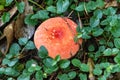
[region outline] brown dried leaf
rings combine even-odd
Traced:
[[[95,78],[93,74],[94,64],[93,60],[90,58],[88,58],[88,64],[90,69],[89,72],[89,80],[95,80]]]
[[[7,46],[7,41],[3,39],[1,40],[0,41],[0,53],[5,54]]]
[[[33,7],[29,5],[28,0],[24,0],[25,4],[25,10],[24,14],[27,15],[31,13],[33,13]]]
[[[10,15],[10,18],[14,16],[14,15],[17,11],[17,7],[15,6],[9,11]]]
[[[116,0],[112,0],[114,1],[106,2],[105,8],[112,6],[114,7],[118,6],[118,4]]]
[[[15,38],[17,39],[21,37],[25,37],[29,39],[33,36],[35,30],[36,29],[32,26],[25,25],[24,20],[26,16],[27,15],[31,13],[33,13],[33,9],[30,5],[29,7],[28,0],[24,0],[25,4],[25,10],[23,14],[18,15],[18,16],[15,22],[14,27]]]
[[[6,26],[4,30],[2,38],[1,36],[0,39],[1,40],[5,37],[6,37],[7,43],[4,42],[2,46],[1,51],[2,52],[5,54],[6,54],[8,50],[11,43],[12,43],[13,37],[13,22],[11,23],[7,26]],[[6,45],[5,46],[5,44],[6,44]]]

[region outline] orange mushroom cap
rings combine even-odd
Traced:
[[[34,42],[37,49],[41,48],[39,47],[43,45],[48,51],[49,56],[53,58],[54,58],[58,55],[60,55],[61,59],[68,59],[74,56],[77,52],[79,48],[79,44],[74,42],[74,38],[77,33],[76,30],[77,24],[71,20],[67,18],[57,17],[53,17],[55,18],[51,18],[45,21],[39,26],[35,32],[34,38]]]

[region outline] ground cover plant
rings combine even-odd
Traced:
[[[120,80],[120,71],[120,13],[119,8],[120,4],[120,0],[0,0],[0,79],[3,80]],[[60,55],[53,56],[54,58],[49,56],[49,52],[43,44],[39,49],[36,45],[39,41],[35,44],[34,36],[37,29],[43,22],[54,17],[67,18],[73,21],[77,24],[76,33],[74,37],[74,42],[79,44],[79,49],[76,54],[70,58],[62,59]],[[63,45],[58,47],[60,51],[64,52]],[[70,32],[65,38],[64,43],[70,36]],[[63,33],[59,32],[55,33],[57,37]],[[66,50],[70,47],[68,46]],[[52,46],[52,41],[51,44]]]

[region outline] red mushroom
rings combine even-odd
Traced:
[[[43,22],[37,29],[34,36],[34,42],[37,49],[41,48],[39,47],[43,45],[48,51],[49,56],[53,58],[54,58],[58,55],[60,55],[61,59],[68,59],[74,56],[77,52],[79,48],[79,44],[74,42],[74,38],[77,33],[76,31],[76,27],[77,27],[76,23],[71,20],[67,18],[57,17],[53,18],[51,18]],[[82,39],[81,42],[79,43],[82,43]]]

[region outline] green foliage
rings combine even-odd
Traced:
[[[73,58],[72,63],[75,67],[80,67],[81,63],[79,59],[74,59]]]
[[[0,74],[4,74],[5,70],[5,68],[0,68]]]
[[[91,27],[95,27],[99,25],[100,21],[99,19],[93,16],[93,17],[90,18],[90,25]]]
[[[69,17],[75,21],[78,25],[77,29],[76,27],[77,34],[74,39],[76,42],[79,41],[79,37],[83,39],[83,44],[78,52],[77,56],[76,54],[72,59],[67,59],[61,60],[61,58],[58,54],[54,59],[50,57],[47,49],[45,46],[41,46],[37,52],[33,41],[33,38],[29,40],[30,39],[24,38],[20,38],[17,40],[13,41],[10,46],[8,53],[4,56],[0,51],[0,58],[1,62],[0,69],[0,75],[1,79],[2,77],[6,80],[30,80],[31,78],[37,80],[42,80],[46,79],[55,78],[59,80],[74,80],[79,78],[79,80],[88,80],[89,78],[89,74],[92,72],[96,79],[101,80],[107,80],[110,75],[114,75],[114,73],[120,72],[120,15],[118,7],[113,7],[110,5],[107,7],[104,6],[108,3],[106,3],[105,0],[89,0],[85,2],[86,1],[79,0],[81,1],[75,0],[49,0],[41,1],[42,4],[37,4],[37,0],[32,2],[28,0],[31,6],[33,6],[34,13],[31,14],[27,14],[24,20],[24,23],[28,25],[37,26],[40,20],[40,23],[49,18],[56,16]],[[23,14],[23,13],[25,9],[25,4],[23,1],[5,0],[0,0],[0,10],[4,10],[3,11],[1,18],[2,22],[6,23],[10,21],[10,13],[8,12],[4,12],[9,6],[10,8],[12,4],[16,4],[16,6],[18,10],[18,14]],[[82,22],[82,26],[80,25],[79,18]],[[89,64],[89,59],[91,59],[90,63],[91,63],[89,66],[88,62]],[[120,0],[117,0],[117,2],[120,2]],[[33,51],[33,53],[30,52]]]
[[[99,75],[98,76],[102,74],[102,70],[99,68],[95,68],[93,71],[94,76],[95,75]]]
[[[110,66],[110,63],[108,62],[103,62],[99,64],[99,67],[102,69],[104,69]]]
[[[77,11],[83,11],[84,9],[84,4],[86,3],[82,2],[74,9]]]
[[[81,31],[82,38],[85,39],[90,39],[91,38],[90,34],[92,30],[92,28],[88,27],[83,27]]]
[[[18,54],[21,49],[20,45],[16,43],[15,43],[11,45],[9,52],[10,53],[14,55]]]
[[[80,80],[87,80],[87,75],[82,73],[80,73],[79,76]]]
[[[46,10],[53,13],[57,13],[57,10],[55,6],[49,6],[49,8],[48,6]]]
[[[5,5],[6,1],[5,0],[1,0],[0,3],[0,5]]]
[[[77,75],[75,71],[72,71],[68,73],[68,75],[70,79],[74,79],[76,76]]]
[[[33,60],[28,61],[26,64],[26,68],[28,69],[28,73],[29,72],[39,71],[41,68],[41,67],[37,65],[37,63]]]
[[[44,58],[48,56],[48,52],[47,49],[43,46],[41,46],[38,52],[38,56],[41,58]]]
[[[66,11],[68,8],[70,4],[69,0],[58,0],[56,4],[57,6],[57,13],[60,14]]]
[[[105,3],[103,0],[96,0],[96,5],[99,9],[100,8],[104,7]]]
[[[6,0],[6,2],[5,6],[9,6],[13,1],[14,0]]]
[[[106,78],[107,77],[103,76],[99,78],[97,79],[99,80],[106,80]]]
[[[116,48],[120,48],[120,38],[116,38],[115,37],[114,42]]]
[[[37,71],[39,72],[36,72],[35,76],[36,80],[43,80],[43,72],[41,71]]]
[[[47,4],[48,5],[52,5],[53,4],[53,0],[45,0]]]
[[[37,14],[32,15],[31,19],[43,19],[41,20],[48,19],[49,18],[48,14],[50,13],[45,10],[41,10],[36,13]]]
[[[102,10],[98,9],[94,11],[94,15],[95,17],[100,19],[101,17],[102,19],[103,12],[102,14]]]
[[[114,15],[116,13],[116,9],[115,9],[112,7],[108,7],[108,8],[103,10],[103,13],[106,15]]]
[[[19,80],[30,80],[30,75],[27,73],[23,73],[16,79]]]
[[[104,31],[102,28],[97,28],[99,27],[95,28],[92,30],[92,35],[96,37],[102,35]]]
[[[120,54],[118,54],[114,59],[115,62],[119,64],[120,64]]]
[[[1,18],[3,19],[1,20],[5,23],[9,21],[10,19],[10,13],[8,12],[4,12]]]
[[[89,45],[88,50],[90,51],[94,51],[95,49],[93,45]]]
[[[61,80],[70,80],[67,74],[62,74],[58,76],[58,79]]]
[[[31,50],[34,49],[35,49],[35,45],[34,45],[33,41],[28,41],[26,45],[25,44],[25,49],[26,49],[30,50],[31,48]]]
[[[0,3],[0,10],[4,10],[5,2],[6,4],[5,0],[1,0]]]
[[[18,8],[19,13],[23,13],[25,8],[25,3],[23,2],[19,2],[21,3],[16,2],[17,10]]]
[[[25,18],[24,23],[25,21],[25,24],[34,26],[39,22],[35,19],[32,19],[33,14],[28,14]]]
[[[82,63],[80,67],[80,70],[84,72],[89,72],[89,66],[86,64]]]
[[[7,65],[10,66],[10,67],[15,65],[18,61],[18,59],[14,59],[10,60],[6,58],[4,58],[2,62],[3,65]]]
[[[28,40],[27,38],[19,38],[18,43],[22,46],[27,45],[25,44],[29,41]]]
[[[2,5],[0,5],[0,10],[3,10],[4,8],[4,6]]]
[[[60,63],[60,68],[64,69],[68,67],[69,67],[70,63],[70,61],[68,60],[61,60]]]
[[[14,77],[19,75],[19,73],[15,70],[12,68],[8,67],[7,69],[6,67],[4,73],[5,75],[14,76]]]
[[[90,1],[86,3],[85,2],[81,2],[75,9],[77,11],[82,12],[80,11],[85,11],[92,12],[90,11],[97,9],[95,8],[100,8],[104,7],[104,3],[105,4],[103,0],[96,0],[96,2],[94,1]]]
[[[27,75],[28,74],[21,74],[20,76],[19,75],[20,73],[18,72],[24,69],[24,65],[23,64],[19,64],[19,58],[21,54],[20,55],[21,51],[25,50],[23,49],[31,50],[35,48],[35,47],[32,41],[27,40],[29,39],[24,38],[20,38],[18,41],[18,43],[13,43],[10,47],[9,52],[2,61],[2,65],[6,66],[6,68],[0,68],[1,74],[2,74],[15,77],[18,76],[19,76],[19,77],[17,78],[21,80],[25,78],[25,79],[29,79],[30,78],[30,74],[28,78]],[[31,71],[32,70],[40,70],[40,67],[38,66],[37,65],[35,69],[29,65]],[[24,47],[24,48],[21,47],[25,46]],[[25,64],[28,65],[28,63]]]
[[[101,17],[102,19],[102,14],[103,14],[101,10],[99,10],[99,9],[95,11],[94,14],[90,19],[90,25],[91,27],[95,27],[99,25],[100,21]]]
[[[53,67],[54,65],[54,60],[51,58],[45,58],[43,61],[44,65],[47,67]]]

